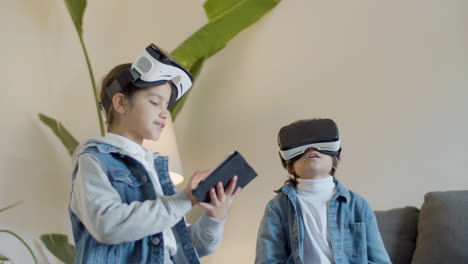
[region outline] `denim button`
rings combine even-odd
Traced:
[[[152,239],[152,243],[155,245],[158,245],[160,242],[160,238],[159,237],[155,237]]]

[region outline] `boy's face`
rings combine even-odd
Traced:
[[[297,176],[301,178],[308,179],[318,179],[323,178],[329,176],[331,171],[333,167],[333,157],[329,155],[323,154],[319,152],[314,148],[308,148],[304,153],[302,157],[295,161],[293,165],[293,169]]]
[[[126,136],[138,143],[142,143],[143,139],[154,140],[158,140],[163,129],[170,114],[167,108],[171,94],[171,88],[168,82],[167,84],[152,87],[136,92],[130,102],[128,102],[126,112],[121,117],[122,126],[126,128]]]

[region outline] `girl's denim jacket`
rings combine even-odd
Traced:
[[[337,191],[328,205],[328,225],[335,264],[362,263],[391,263],[381,238],[374,213],[366,201],[360,196],[353,192],[348,190],[339,182],[335,179]],[[285,185],[279,190],[277,195],[267,205],[258,233],[256,249],[256,264],[274,264],[278,263],[295,264],[303,264],[303,252],[308,249],[303,249],[304,233],[304,220],[297,199],[296,188],[292,185]]]
[[[76,199],[73,194],[70,209],[70,215],[77,253],[74,263],[151,263],[164,264],[164,240],[161,232],[148,235],[139,239],[121,242],[114,242],[111,238],[107,241],[101,238],[96,240],[72,209],[77,210]],[[127,206],[135,203],[158,199],[153,184],[148,178],[148,174],[143,165],[128,155],[122,150],[114,146],[97,141],[90,141],[82,149],[78,155],[89,153],[96,157],[112,186],[119,194],[122,206]],[[217,245],[210,244],[207,249],[203,241],[209,240],[208,244],[213,240],[207,232],[197,224],[187,227],[185,220],[182,216],[180,221],[172,227],[177,244],[177,254],[171,258],[174,263],[195,264],[200,263],[199,257],[209,254],[218,245],[218,241],[213,242]],[[161,187],[165,196],[171,196],[175,194],[176,190],[168,174],[168,158],[163,156],[159,156],[153,161],[155,166]],[[156,207],[149,206],[146,215],[157,213]],[[116,230],[112,226],[112,229],[104,231],[108,233],[107,237],[112,237]],[[143,227],[143,224],[152,227],[145,219],[140,219],[143,231],[148,228]],[[199,222],[210,223],[206,215],[200,218]],[[77,164],[73,173],[73,180],[75,180],[78,168]],[[108,209],[104,209],[101,214],[105,214]],[[135,234],[128,232],[128,237]]]

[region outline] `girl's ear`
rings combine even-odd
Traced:
[[[123,115],[126,113],[128,105],[127,98],[121,93],[116,93],[112,98],[112,106],[115,111],[120,114]]]

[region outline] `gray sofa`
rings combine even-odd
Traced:
[[[468,190],[462,191],[430,192],[425,195],[423,204],[420,209],[413,207],[398,208],[385,211],[377,211],[375,212],[382,237],[386,248],[394,264],[405,264],[409,263],[416,264],[459,264],[468,263]]]

